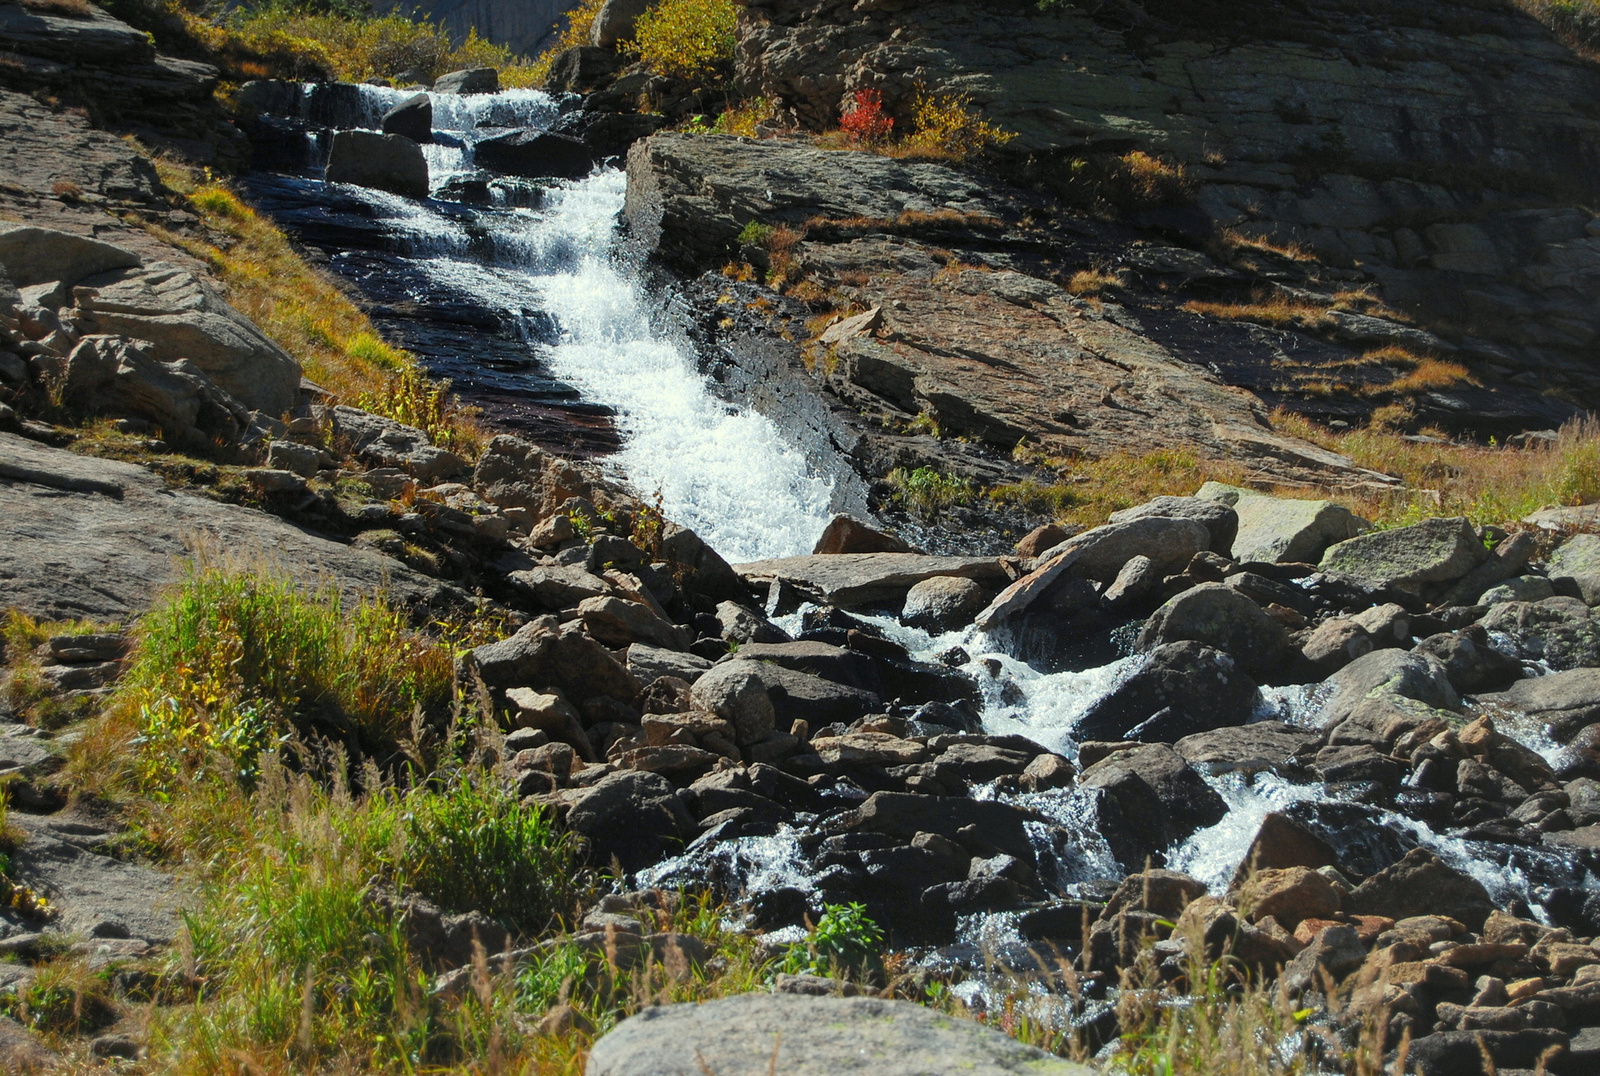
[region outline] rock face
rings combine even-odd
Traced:
[[[561,19],[570,6],[565,0],[374,0],[373,9],[378,14],[400,11],[424,17],[448,30],[453,41],[462,41],[473,30],[481,37],[529,56],[536,55],[559,27]]]
[[[1145,450],[1170,441],[1177,430],[1205,454],[1271,460],[1276,471],[1306,474],[1350,469],[1348,459],[1263,428],[1255,399],[1068,291],[1022,257],[985,255],[1026,212],[1020,194],[941,165],[898,161],[870,154],[826,152],[804,143],[660,133],[634,145],[629,154],[626,211],[634,236],[680,270],[724,265],[742,229],[750,223],[806,229],[794,256],[809,275],[883,311],[881,326],[837,342],[829,388],[858,410],[935,418],[944,434],[966,436],[1009,452],[1022,440],[1061,455]]]
[[[735,571],[750,584],[769,585],[775,580],[783,580],[824,602],[847,608],[900,603],[914,585],[934,577],[959,577],[993,585],[1005,581],[1004,571],[994,558],[937,557],[910,553],[861,553],[853,554],[826,554],[747,563],[735,566]]]
[[[1390,0],[1376,8],[1344,2],[1304,8],[1281,2],[1242,8],[1164,0],[1135,9],[1062,5],[1044,13],[1023,2],[974,7],[954,0],[845,14],[823,0],[754,0],[739,24],[740,67],[754,90],[777,100],[783,115],[813,129],[834,126],[847,94],[870,84],[903,121],[915,89],[968,93],[989,119],[1019,135],[1004,151],[1070,196],[1072,172],[1053,163],[1063,157],[1141,149],[1184,159],[1200,187],[1198,207],[1214,226],[1303,244],[1336,264],[1360,268],[1382,283],[1389,301],[1430,315],[1493,344],[1470,344],[1485,361],[1518,366],[1537,378],[1594,390],[1600,381],[1578,358],[1600,315],[1583,308],[1569,282],[1600,274],[1600,246],[1580,205],[1596,191],[1600,121],[1579,104],[1600,94],[1600,75],[1517,8],[1480,0],[1445,10],[1420,0]],[[1501,178],[1486,184],[1473,169],[1494,168]],[[1569,319],[1574,329],[1551,332],[1552,319]],[[1549,179],[1567,192],[1551,205]]]
[[[1026,1072],[1046,1076],[1083,1076],[1089,1071],[970,1021],[948,1018],[914,1003],[868,998],[807,997],[791,994],[749,994],[700,1003],[653,1007],[624,1021],[593,1046],[586,1071],[587,1076],[671,1076],[710,1070],[723,1076],[747,1076],[772,1070],[795,1076],[880,1073],[884,1076],[926,1076],[953,1071],[988,1076]]]
[[[595,162],[589,148],[578,139],[559,134],[529,130],[509,132],[478,141],[475,148],[475,159],[482,165],[507,174],[533,178],[581,178],[590,172]]]
[[[429,190],[428,166],[419,145],[402,134],[381,134],[365,131],[337,131],[332,140],[325,175],[328,182],[340,182],[378,189],[418,199],[427,197]]]
[[[1246,669],[1265,675],[1277,666],[1287,648],[1287,636],[1282,626],[1267,616],[1257,604],[1234,588],[1217,582],[1191,588],[1163,605],[1147,622],[1138,643],[1141,649],[1149,649],[1184,640],[1193,640],[1231,655]]]
[[[439,584],[377,553],[315,537],[275,517],[186,493],[174,493],[151,471],[129,464],[90,458],[0,432],[0,577],[9,603],[32,615],[53,618],[123,619],[148,608],[156,590],[178,578],[194,535],[208,535],[221,548],[258,552],[296,570],[323,568],[352,596],[369,595],[384,587],[401,602],[423,605],[444,595]]]

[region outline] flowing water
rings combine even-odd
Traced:
[[[389,269],[412,294],[462,294],[515,324],[519,341],[566,390],[612,413],[621,443],[607,463],[646,497],[660,496],[666,516],[693,528],[732,562],[808,552],[833,509],[861,503],[861,482],[832,449],[808,443],[763,414],[719,399],[694,353],[659,308],[618,236],[626,177],[614,167],[574,182],[541,182],[542,190],[489,176],[490,205],[471,207],[435,199],[419,202],[359,188],[337,189],[386,234],[399,258]],[[1440,834],[1403,815],[1341,800],[1320,785],[1295,783],[1271,774],[1207,777],[1231,809],[1225,818],[1167,850],[1168,864],[1224,889],[1266,813],[1307,808],[1343,809],[1361,823],[1344,827],[1350,854],[1377,865],[1420,843],[1481,880],[1498,901],[1520,899],[1538,914],[1544,886],[1597,884],[1569,859],[1544,850],[1483,845]],[[1091,704],[1139,666],[1126,631],[1112,633],[1071,668],[1048,671],[1019,659],[1019,641],[987,637],[973,629],[936,637],[878,616],[874,627],[925,661],[960,645],[972,658],[964,667],[982,687],[984,727],[994,734],[1018,733],[1071,758],[1078,754],[1074,725]],[[641,874],[641,883],[713,882],[730,892],[816,891],[815,876],[798,839],[808,818],[773,834],[696,847]],[[561,105],[536,90],[467,98],[433,95],[439,143],[426,149],[435,192],[480,175],[473,170],[473,142],[502,126],[547,126]],[[1041,864],[1049,864],[1055,890],[1074,894],[1122,874],[1096,827],[1092,795],[1076,790],[1006,797],[1053,822],[1038,829]],[[965,952],[970,965],[984,952],[1020,952],[1010,913],[963,917],[959,942],[934,961]],[[1264,715],[1297,722],[1314,719],[1319,699],[1306,689],[1268,690]],[[405,94],[364,87],[359,100],[343,104],[367,127]],[[314,179],[298,179],[315,198],[332,198]],[[1537,749],[1548,750],[1535,731],[1512,732]],[[973,792],[979,798],[1003,795],[990,787]],[[801,613],[781,624],[797,631]]]

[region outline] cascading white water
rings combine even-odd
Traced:
[[[615,408],[623,447],[610,461],[647,501],[659,494],[666,517],[693,529],[727,559],[735,562],[808,553],[829,518],[835,492],[833,480],[813,466],[768,418],[752,410],[732,407],[711,394],[690,350],[653,323],[636,267],[625,262],[615,240],[626,180],[618,169],[605,169],[582,181],[552,183],[539,210],[498,208],[476,223],[430,205],[359,188],[348,189],[374,207],[416,256],[419,271],[509,311],[536,310],[555,318],[561,338],[542,357],[553,374],[581,390],[586,399]],[[554,101],[537,90],[495,95],[435,95],[434,128],[457,138],[464,148],[436,145],[428,149],[431,183],[436,187],[470,166],[472,134],[481,124],[514,119],[519,125],[544,126],[556,115]],[[366,87],[371,112],[379,114],[408,95]]]

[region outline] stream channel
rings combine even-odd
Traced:
[[[768,417],[720,392],[674,319],[671,297],[653,293],[620,219],[627,178],[618,167],[601,167],[585,179],[528,181],[475,169],[474,140],[513,127],[544,128],[563,106],[538,90],[472,96],[432,95],[436,143],[425,147],[434,197],[420,201],[320,179],[328,127],[377,129],[381,114],[410,94],[372,87],[305,87],[264,163],[246,182],[250,198],[363,296],[379,327],[485,411],[488,424],[573,456],[597,459],[648,498],[659,493],[666,516],[695,530],[732,563],[806,553],[835,510],[864,511],[864,484],[833,447],[782,415]],[[1498,903],[1541,917],[1552,888],[1597,888],[1579,859],[1547,849],[1467,840],[1328,788],[1259,771],[1206,776],[1230,808],[1226,817],[1167,850],[1166,865],[1224,890],[1266,814],[1282,810],[1313,829],[1369,874],[1421,844],[1480,880]],[[982,690],[981,725],[991,735],[1019,734],[1072,759],[1078,754],[1073,725],[1082,712],[1143,660],[1131,655],[1132,631],[1122,628],[1073,668],[1028,663],[1023,647],[970,629],[934,637],[883,615],[866,619],[921,660],[938,661],[959,646]],[[802,817],[762,835],[697,841],[681,855],[639,873],[640,884],[714,883],[732,893],[786,894],[820,906],[819,877]],[[1098,830],[1092,791],[1078,789],[1020,794],[977,785],[970,795],[1016,803],[1054,822],[1037,859],[1056,873],[1039,881],[1059,896],[1102,900],[1129,867],[1116,861]],[[1031,958],[1012,911],[960,916],[953,943],[922,949],[927,964],[982,968],[986,955],[1021,966]],[[1265,689],[1261,717],[1315,726],[1321,701],[1314,688]],[[1549,755],[1537,730],[1502,727],[1526,745]],[[981,1003],[987,980],[977,974],[958,990]],[[797,636],[807,609],[776,621]]]

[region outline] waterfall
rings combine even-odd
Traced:
[[[584,399],[612,407],[624,441],[610,463],[647,501],[659,495],[665,516],[691,528],[733,562],[808,553],[852,476],[843,465],[814,460],[766,415],[718,400],[697,367],[695,354],[666,326],[654,324],[638,265],[630,264],[616,239],[626,176],[612,167],[575,182],[549,181],[538,209],[499,207],[468,210],[451,202],[418,202],[362,188],[344,188],[368,204],[413,261],[414,269],[526,322],[526,337],[553,374],[582,391]],[[471,167],[475,133],[491,124],[546,125],[558,114],[554,101],[540,91],[511,91],[497,95],[433,95],[439,143],[426,149],[433,188]],[[364,86],[360,114],[369,122],[408,94]],[[538,340],[551,318],[557,327],[553,345]]]

